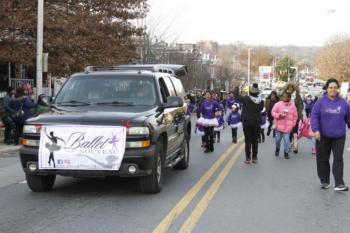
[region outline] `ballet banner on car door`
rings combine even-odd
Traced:
[[[39,151],[39,169],[56,169],[79,170],[119,170],[125,152],[126,134],[126,127],[104,126],[76,126],[72,125],[52,126],[42,126],[41,133]]]

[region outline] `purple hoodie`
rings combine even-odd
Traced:
[[[220,127],[223,126],[225,121],[224,120],[223,116],[221,114],[220,116],[216,116],[216,118],[218,121],[218,126],[216,127]]]
[[[304,103],[305,109],[312,109],[313,108],[313,104],[314,104],[312,100],[305,100]]]
[[[332,100],[328,98],[327,94],[324,94],[322,98],[317,101],[313,108],[311,115],[311,127],[313,132],[319,131],[322,136],[333,138],[343,137],[346,133],[346,123],[349,129],[350,127],[350,108],[347,102],[341,97],[337,96],[335,100]]]
[[[228,125],[233,125],[237,124],[241,122],[241,116],[239,112],[237,111],[235,112],[231,112],[227,119]]]
[[[210,100],[204,100],[200,108],[200,112],[202,113],[202,117],[205,119],[214,119],[215,117],[215,112],[221,110],[223,110],[220,105],[216,100],[212,99]]]
[[[266,113],[262,113],[261,115],[260,122],[261,127],[262,126],[266,124],[267,120],[267,114]]]

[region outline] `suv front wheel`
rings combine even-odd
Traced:
[[[140,178],[139,183],[140,188],[141,192],[146,193],[150,193],[150,194],[154,193],[158,193],[161,191],[163,179],[164,168],[164,164],[163,153],[162,148],[163,148],[161,143],[157,143],[156,155],[153,162],[152,171],[151,175],[143,177]]]
[[[36,175],[26,174],[26,178],[28,187],[33,191],[36,192],[43,192],[51,190],[55,182],[56,176],[57,175],[50,175],[44,176]]]

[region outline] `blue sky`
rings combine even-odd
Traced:
[[[229,43],[239,41],[249,44],[260,45],[275,45],[279,46],[286,45],[308,46],[312,45],[321,46],[331,37],[337,34],[350,34],[350,0],[295,0],[291,1],[281,0],[217,0],[213,1],[203,0],[149,0],[150,10],[145,24],[162,38],[170,42],[194,43],[200,40],[214,40],[220,43]]]

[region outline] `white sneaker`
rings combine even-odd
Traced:
[[[329,189],[330,188],[330,184],[326,183],[321,183],[321,189]]]
[[[347,191],[350,189],[346,186],[344,185],[340,185],[336,187],[333,189],[336,191]]]

